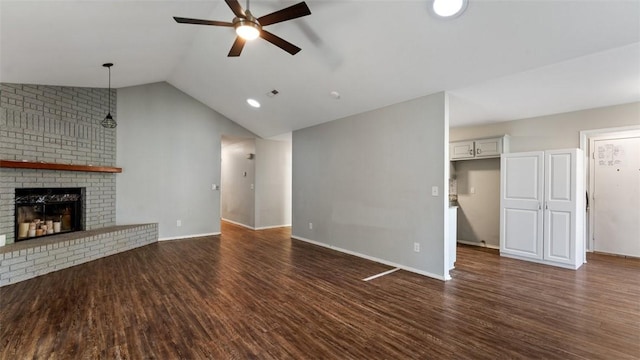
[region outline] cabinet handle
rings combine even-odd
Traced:
[[[548,204],[549,203],[545,202],[545,210],[548,210]]]
[[[474,154],[472,149],[469,150],[469,155],[473,155]]]
[[[481,154],[481,149],[479,148],[475,150],[477,151],[476,152],[478,155]]]
[[[542,208],[542,206],[540,202],[538,204],[538,210],[541,210]]]

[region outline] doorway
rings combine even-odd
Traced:
[[[588,142],[588,177],[588,190],[587,197],[589,204],[587,208],[588,214],[588,239],[587,243],[591,251],[625,256],[640,257],[640,206],[640,139],[640,129],[630,129],[624,130],[610,129],[606,130],[595,131],[590,134],[583,134],[582,142],[583,148]]]
[[[252,138],[234,138],[223,135],[221,153],[221,219],[253,230],[291,226],[291,194],[292,172],[292,141],[287,141]]]

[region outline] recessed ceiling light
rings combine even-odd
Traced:
[[[433,0],[432,7],[433,12],[440,17],[449,18],[455,17],[460,15],[465,10],[469,0]]]
[[[255,108],[260,108],[261,105],[257,100],[249,98],[248,100],[247,98],[247,103],[251,106]]]

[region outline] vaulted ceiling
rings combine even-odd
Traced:
[[[105,1],[0,1],[0,81],[69,86],[106,87],[107,73],[101,64],[113,61],[112,86],[119,88],[164,80],[262,137],[269,137],[441,91],[451,92],[451,126],[508,120],[601,106],[640,101],[640,1],[634,0],[531,0],[491,1],[471,0],[464,14],[454,19],[438,19],[428,12],[429,1],[338,1],[306,0],[313,15],[269,26],[268,30],[302,48],[294,57],[261,39],[247,43],[240,58],[226,57],[235,36],[232,28],[177,24],[172,16],[231,21],[233,14],[223,1],[179,0],[175,1],[127,0]],[[276,0],[264,1],[255,0],[250,3],[252,13],[258,16],[292,5],[295,1]],[[250,108],[245,101],[251,97],[263,103],[261,109]],[[274,88],[280,93],[274,97],[266,95]],[[332,91],[340,92],[340,100],[330,95]]]

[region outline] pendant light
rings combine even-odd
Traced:
[[[117,125],[116,121],[113,118],[110,112],[111,100],[111,72],[110,70],[113,65],[113,63],[106,63],[101,66],[106,67],[107,67],[109,71],[109,80],[108,97],[109,101],[108,103],[109,109],[108,113],[104,119],[102,120],[101,125],[105,128],[109,128],[111,129],[116,127]]]

